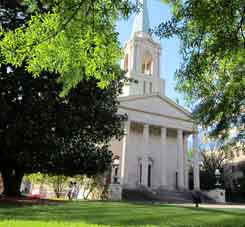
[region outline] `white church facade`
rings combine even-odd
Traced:
[[[112,170],[112,183],[117,183],[126,189],[136,189],[142,187],[152,189],[189,190],[188,173],[187,141],[190,136],[193,140],[193,153],[194,189],[200,190],[197,139],[197,126],[190,112],[174,102],[165,95],[165,84],[164,80],[160,78],[160,60],[161,48],[159,43],[155,42],[149,33],[149,19],[147,9],[146,0],[139,0],[142,4],[142,8],[136,16],[131,37],[126,43],[124,49],[124,58],[122,62],[122,67],[126,72],[127,77],[137,81],[137,83],[131,82],[125,85],[123,90],[123,94],[119,99],[120,103],[119,110],[119,114],[127,114],[128,120],[125,124],[125,136],[121,141],[113,140],[111,144],[111,149],[114,155],[115,160],[115,164]]]

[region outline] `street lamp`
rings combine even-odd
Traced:
[[[221,185],[220,181],[221,175],[220,170],[218,169],[216,169],[214,175],[215,173],[216,184],[215,184],[218,189]]]
[[[112,165],[113,169],[113,176],[114,174],[113,179],[113,183],[115,184],[119,184],[118,177],[119,166],[120,162],[119,158],[115,158],[113,161]]]

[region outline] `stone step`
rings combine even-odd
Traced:
[[[173,197],[181,199],[184,198],[187,200],[192,200],[192,196],[190,192],[186,191],[180,191],[172,190],[174,191],[168,190],[156,190],[156,194],[163,197]]]
[[[186,193],[179,192],[173,191],[163,192],[161,189],[162,194],[158,192],[148,189],[139,189],[141,190],[133,189],[124,189],[123,192],[123,199],[131,201],[149,201],[154,202],[152,201],[167,203],[192,203],[192,199],[189,195],[189,193],[187,197]]]

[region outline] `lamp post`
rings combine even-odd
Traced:
[[[119,184],[120,182],[118,180],[118,176],[119,166],[119,162],[120,164],[119,158],[115,158],[113,161],[112,168],[113,166],[113,184]]]
[[[217,188],[220,188],[221,185],[220,180],[221,174],[219,169],[216,169],[214,175],[215,173],[216,184],[215,184]]]

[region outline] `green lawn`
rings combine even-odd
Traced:
[[[123,203],[101,202],[71,202],[69,203],[54,205],[33,205],[35,206],[27,205],[16,206],[12,205],[0,204],[0,227],[99,227],[114,226],[112,227],[129,226],[142,226],[146,227],[165,226],[204,226],[212,227],[225,226],[236,227],[243,226],[245,227],[245,210],[215,210],[177,207],[164,205],[148,205]]]

